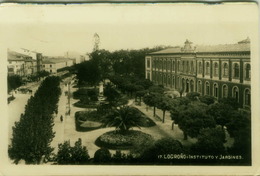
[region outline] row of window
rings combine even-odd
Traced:
[[[233,78],[239,78],[240,76],[240,67],[238,63],[234,63],[233,66],[233,73],[232,71]],[[224,77],[228,77],[229,75],[229,68],[228,63],[224,63],[223,65],[222,63],[222,76]],[[245,65],[245,79],[250,79],[251,77],[251,67],[249,63],[248,63],[246,64]],[[218,77],[219,75],[219,64],[215,62],[213,65],[213,75],[214,77]],[[210,75],[210,64],[211,63],[207,62],[205,64],[205,75]],[[198,74],[202,74],[203,72],[202,62],[199,62],[198,65]]]
[[[167,61],[157,60],[153,60],[153,68],[162,70],[175,71],[175,61]],[[189,73],[193,74],[195,72],[194,61],[177,61],[177,70],[181,72]],[[238,63],[233,63],[232,66],[232,76],[235,80],[240,78],[240,64]],[[245,75],[244,77],[247,81],[251,79],[251,66],[248,62],[244,67],[244,71]],[[229,76],[229,64],[225,62],[225,63],[222,64],[222,73],[221,73],[224,78]],[[212,67],[213,71],[213,76],[217,78],[220,74],[220,70],[219,63],[215,62]],[[209,76],[211,72],[210,71],[211,67],[210,66],[210,62],[205,62],[204,70],[204,74]],[[203,74],[203,67],[202,62],[198,62],[198,74]],[[147,66],[149,69],[150,65],[150,59],[147,59]]]
[[[237,102],[239,102],[239,89],[237,86],[233,86],[231,95],[228,91],[228,87],[225,83],[222,87],[222,94],[220,97],[219,92],[219,87],[217,83],[214,83],[212,89],[212,95],[218,98],[221,97],[226,97],[231,96],[235,98],[236,98]],[[166,86],[169,86],[174,87],[175,81],[175,76],[158,75],[154,74],[153,75],[153,81],[157,82],[158,84],[162,84]],[[184,92],[193,92],[194,90],[194,81],[192,80],[188,80],[182,79],[182,82],[178,76],[177,78],[177,82],[179,87],[181,86]],[[207,81],[205,82],[204,87],[204,92],[202,92],[202,81],[198,81],[197,84],[197,92],[198,92],[205,95],[210,95],[210,83]],[[251,98],[250,89],[245,89],[244,94],[244,105],[246,105],[250,106],[251,104]],[[147,75],[147,79],[150,79],[150,74],[148,71]]]
[[[248,88],[244,90],[244,105],[246,105],[250,106],[251,104],[251,95],[250,88],[249,90]],[[237,86],[233,86],[232,91],[232,92],[231,96],[234,97],[239,103],[239,88]],[[213,86],[213,90],[212,95],[218,98],[219,97],[219,87],[217,83],[214,83]],[[228,91],[228,87],[225,83],[222,87],[222,96],[220,97],[226,97],[230,96]],[[210,84],[209,82],[205,82],[205,86],[204,93],[206,95],[210,95]],[[200,81],[198,81],[197,86],[197,91],[202,94],[202,82]]]

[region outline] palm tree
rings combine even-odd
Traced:
[[[128,106],[124,106],[119,108],[116,108],[110,113],[105,117],[103,122],[106,127],[115,127],[117,131],[118,130],[123,133],[129,131],[132,127],[136,127],[140,128],[141,122],[142,124],[141,116],[142,114],[136,109]]]

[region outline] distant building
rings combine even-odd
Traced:
[[[44,70],[51,73],[57,73],[58,70],[62,68],[68,67],[74,65],[75,61],[75,59],[66,58],[62,57],[55,57],[57,58],[49,57],[45,57],[42,62],[43,64],[43,70]]]
[[[248,37],[247,39],[241,41],[236,44],[232,44],[208,46],[197,46],[193,47],[192,42],[186,40],[183,48],[179,47],[171,48],[148,54],[145,59],[146,59],[145,69],[146,73],[146,78],[157,84],[181,91],[185,93],[192,92],[198,92],[203,95],[211,95],[217,98],[228,97],[235,97],[242,107],[251,107],[251,74],[250,51],[250,41]]]
[[[8,75],[15,75],[26,76],[33,75],[40,71],[41,71],[42,65],[42,60],[41,62],[42,56],[42,54],[40,53],[33,52],[35,56],[34,58],[33,56],[28,54],[23,54],[25,53],[20,51],[20,52],[9,50],[8,50],[7,54],[8,66],[7,64],[8,70]],[[32,53],[31,51],[30,53]]]
[[[69,51],[65,53],[64,56],[64,57],[68,58],[72,58],[75,59],[75,64],[78,64],[83,62],[87,60],[89,60],[89,56],[87,55],[83,55],[77,52]]]

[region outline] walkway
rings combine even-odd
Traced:
[[[155,127],[145,128],[141,131],[146,132],[148,133],[153,135],[152,136],[171,137],[175,139],[180,141],[183,145],[191,145],[191,144],[196,142],[196,139],[190,138],[188,136],[188,140],[183,140],[184,137],[183,134],[182,130],[179,129],[178,125],[174,125],[174,130],[172,130],[172,123],[173,121],[171,120],[170,113],[166,111],[165,116],[165,121],[163,124],[162,122],[163,113],[160,109],[156,109],[156,114],[160,119],[157,118],[153,116],[153,107],[148,107],[142,102],[141,106],[133,104],[130,106],[132,106],[138,109],[142,112],[147,116],[153,120],[156,124],[156,126]]]

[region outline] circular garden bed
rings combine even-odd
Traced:
[[[123,133],[119,131],[110,131],[105,133],[96,139],[95,144],[100,147],[102,148],[115,149],[130,149],[134,147],[136,143],[145,143],[148,141],[153,141],[153,139],[151,135],[142,132],[140,131],[130,130]]]

